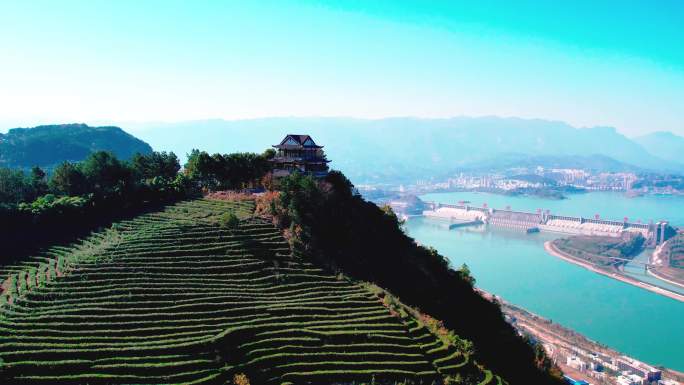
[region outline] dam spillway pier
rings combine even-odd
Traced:
[[[484,222],[476,219],[477,220],[465,221],[458,221],[449,225],[449,229],[453,229],[461,227],[474,226],[484,224]]]
[[[646,239],[645,246],[654,247],[663,243],[666,239],[668,222],[663,221],[647,224],[624,221],[607,220],[596,218],[592,219],[588,218],[556,215],[539,210],[535,212],[514,211],[509,209],[498,209],[465,205],[456,205],[431,202],[425,202],[431,209],[423,211],[423,216],[448,220],[452,222],[450,229],[467,226],[484,224],[523,231],[527,233],[542,232],[549,232],[576,235],[619,237],[627,233],[639,233]]]

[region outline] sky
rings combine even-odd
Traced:
[[[45,123],[178,121],[215,118],[238,119],[276,116],[344,116],[366,118],[392,117],[510,116],[560,120],[579,127],[612,126],[630,137],[661,130],[684,135],[684,1],[485,1],[265,1],[138,1],[0,0],[0,129]]]

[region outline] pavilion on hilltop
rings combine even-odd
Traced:
[[[309,135],[303,135],[287,134],[280,144],[272,146],[276,151],[276,155],[270,160],[273,165],[273,177],[281,177],[289,175],[294,171],[312,175],[315,177],[325,177],[328,172],[328,164],[330,161],[326,159],[322,146],[317,145]]]

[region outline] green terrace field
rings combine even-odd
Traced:
[[[303,258],[293,254],[279,230],[269,222],[253,216],[254,205],[252,201],[234,202],[200,199],[180,203],[117,224],[68,247],[55,247],[22,263],[2,268],[4,280],[0,306],[0,384],[230,384],[236,374],[246,373],[252,384],[412,383],[419,384],[443,384],[446,376],[460,377],[465,383],[495,384],[504,382],[489,371],[476,366],[471,357],[435,334],[413,316],[392,311],[367,286],[321,270]],[[221,216],[231,211],[241,219],[237,230],[219,226]]]

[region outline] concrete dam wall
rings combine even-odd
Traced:
[[[576,235],[599,236],[620,237],[626,233],[640,233],[645,237],[647,245],[654,246],[664,241],[662,235],[667,222],[660,222],[653,224],[646,224],[576,217],[552,215],[544,212],[535,213],[479,207],[473,207],[466,205],[454,205],[425,202],[433,208],[423,212],[423,216],[448,220],[454,223],[483,223],[494,226],[516,229],[528,232],[542,231]]]

